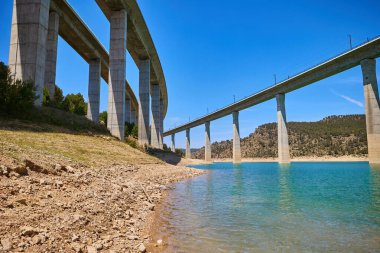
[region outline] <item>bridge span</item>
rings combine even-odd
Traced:
[[[88,118],[97,122],[99,117],[100,85],[101,77],[109,84],[108,91],[108,114],[107,127],[113,135],[123,140],[125,122],[138,123],[139,135],[139,143],[143,145],[151,145],[158,148],[162,148],[163,120],[166,114],[168,103],[168,99],[165,79],[159,58],[152,39],[136,0],[97,0],[96,2],[110,22],[110,49],[108,53],[85,23],[68,3],[66,0],[14,0],[13,5],[11,36],[9,55],[9,67],[17,79],[34,81],[39,97],[35,102],[36,106],[42,106],[42,96],[44,87],[48,88],[51,98],[54,93],[58,39],[59,35],[89,64],[88,101]],[[126,79],[126,50],[128,50],[140,71],[139,84],[139,102]],[[150,114],[152,110],[152,117],[150,123]]]
[[[359,65],[361,65],[363,76],[365,106],[368,147],[368,154],[369,162],[375,164],[380,164],[380,118],[379,95],[376,74],[376,60],[380,55],[380,36],[335,57],[277,84],[276,84],[216,111],[201,117],[182,125],[164,132],[164,136],[171,136],[171,149],[175,152],[175,134],[182,131],[186,131],[186,157],[191,158],[190,145],[190,129],[200,125],[205,124],[205,160],[211,162],[210,121],[232,114],[233,118],[233,162],[237,163],[241,162],[240,138],[239,123],[239,111],[240,111],[266,101],[275,98],[277,102],[278,136],[278,161],[281,163],[290,163],[288,134],[285,105],[285,94]]]

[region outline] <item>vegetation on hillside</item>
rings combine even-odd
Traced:
[[[367,145],[365,115],[346,115],[342,116],[330,116],[316,122],[288,122],[289,135],[290,153],[291,157],[314,156],[341,156],[346,155],[365,156],[367,153]],[[242,157],[249,158],[262,158],[277,157],[277,123],[269,123],[259,126],[254,132],[241,140],[241,145]],[[232,158],[232,140],[217,142],[212,144],[212,156],[215,158]],[[204,147],[193,154],[197,158],[204,158]]]
[[[0,114],[7,115],[16,115],[20,113],[25,113],[33,107],[35,99],[38,99],[35,95],[35,88],[33,82],[16,80],[11,74],[9,68],[2,62],[0,62]]]

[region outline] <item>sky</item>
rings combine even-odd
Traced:
[[[164,121],[165,129],[173,128],[212,111],[257,92],[275,83],[275,75],[277,82],[296,74],[343,52],[350,48],[349,35],[354,46],[380,35],[380,0],[294,0],[290,1],[278,0],[237,0],[233,1],[219,0],[194,0],[190,1],[168,0],[137,0],[151,34],[161,61],[166,80],[168,92],[168,112]],[[316,121],[330,115],[355,114],[364,113],[364,101],[361,68],[357,67],[290,93],[286,94],[287,121]],[[58,48],[56,83],[63,89],[64,94],[81,92],[87,100],[88,73],[88,65],[63,39],[59,37]],[[109,22],[93,0],[67,0],[105,47],[109,49]],[[276,121],[276,103],[274,99],[239,112],[241,138],[247,136],[262,124]],[[12,0],[0,0],[0,61],[8,63],[12,5]],[[211,122],[211,138],[213,142],[232,138],[232,115]],[[128,53],[126,71],[127,79],[138,96],[138,69]],[[191,148],[198,148],[204,145],[204,125],[191,129]],[[107,84],[102,80],[101,89],[101,111],[107,110]],[[185,145],[185,132],[176,134],[176,146],[182,149]],[[170,137],[165,137],[165,143],[170,144]],[[380,63],[377,63],[377,73],[380,73]]]

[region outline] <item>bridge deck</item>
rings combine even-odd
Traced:
[[[362,60],[367,59],[373,59],[380,56],[380,37],[376,38],[339,55],[324,62],[303,72],[277,84],[267,88],[250,96],[225,107],[216,111],[196,119],[190,122],[164,132],[163,136],[168,136],[172,134],[186,130],[186,129],[195,127],[205,123],[231,114],[235,111],[239,111],[274,98],[278,93],[287,93],[321,80],[359,65]]]
[[[55,0],[51,2],[51,9],[57,12],[60,16],[59,31],[59,35],[88,63],[91,59],[100,58],[101,62],[101,76],[108,85],[109,63],[109,55],[107,51],[92,32],[88,26],[84,22],[69,4],[66,0]],[[132,102],[132,107],[138,110],[138,101],[132,89],[126,80],[126,91]]]

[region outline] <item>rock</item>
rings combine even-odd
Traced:
[[[73,167],[69,166],[63,166],[63,168],[62,169],[68,173],[69,173],[73,174],[75,171]]]
[[[127,237],[129,241],[130,240],[138,240],[139,237],[135,235],[131,235]]]
[[[39,234],[39,230],[35,228],[29,226],[25,226],[20,228],[21,231],[21,235],[24,236],[32,237],[33,236]]]
[[[75,243],[71,243],[71,248],[77,253],[82,253],[84,248],[82,244],[74,242]]]
[[[17,178],[21,177],[21,175],[14,171],[11,171],[8,175],[9,177],[13,177]]]
[[[160,245],[164,244],[163,243],[163,241],[164,240],[161,239],[157,240],[157,244]]]
[[[58,180],[56,182],[55,180],[55,185],[57,188],[61,188],[63,186],[63,182]]]
[[[25,163],[26,167],[29,167],[30,170],[33,171],[41,173],[44,169],[44,168],[27,159],[26,158]]]
[[[147,205],[149,210],[153,211],[155,207],[155,205],[147,201],[143,202]]]
[[[58,164],[57,163],[54,167],[54,169],[58,172],[62,170],[63,170],[63,169],[62,165]]]
[[[12,249],[12,243],[10,239],[8,238],[4,238],[6,239],[1,239],[1,244],[3,248],[4,251],[8,251]]]
[[[35,235],[34,237],[33,235],[32,242],[33,245],[41,244],[42,240],[41,236],[37,235]]]
[[[74,234],[72,237],[71,241],[72,239],[72,243],[73,242],[79,241],[80,237],[79,236]]]
[[[9,172],[10,174],[10,169],[7,167],[3,165],[0,165],[0,175],[8,176]]]
[[[97,249],[93,246],[87,246],[87,252],[90,253],[97,253]]]
[[[140,244],[140,247],[139,245],[138,249],[140,253],[145,253],[146,252],[146,248],[144,244]]]
[[[103,244],[99,242],[98,242],[93,245],[96,249],[97,250],[102,250],[103,248]]]
[[[18,166],[14,168],[11,170],[17,173],[22,176],[24,176],[28,175],[28,171],[25,166]]]
[[[20,199],[16,200],[16,202],[24,205],[27,205],[26,199],[22,198],[24,199]]]

